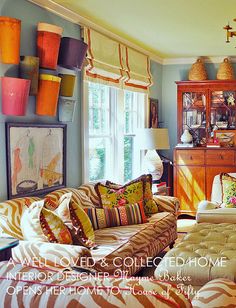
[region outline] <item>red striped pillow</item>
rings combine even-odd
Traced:
[[[89,217],[92,223],[94,230],[112,227],[123,226],[129,225],[146,223],[147,219],[144,212],[143,204],[144,203],[141,202],[122,206],[118,206],[113,208],[106,207],[102,208],[84,208],[84,212],[85,211]]]

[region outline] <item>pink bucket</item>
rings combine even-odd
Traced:
[[[26,112],[28,102],[30,86],[30,80],[16,78],[6,77],[1,77],[2,93],[2,113],[6,115],[23,116],[27,113]]]

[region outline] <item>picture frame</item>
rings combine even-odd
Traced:
[[[25,123],[14,123],[6,122],[6,146],[7,168],[7,179],[8,197],[9,199],[27,196],[43,196],[52,191],[57,189],[64,188],[66,184],[66,124],[47,124]]]
[[[158,105],[158,99],[149,98],[149,128],[158,128],[159,126],[159,122]]]
[[[214,138],[218,140],[221,147],[231,147],[235,145],[236,143],[236,137],[235,130],[215,130],[214,133]]]

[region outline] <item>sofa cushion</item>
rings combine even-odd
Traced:
[[[111,188],[101,183],[97,183],[95,186],[95,189],[99,197],[100,201],[100,205],[104,207],[105,206],[112,208],[112,207],[121,205],[132,204],[136,203],[143,202],[144,198],[144,186],[142,180],[137,180],[139,181],[133,182],[123,186],[119,190]]]
[[[72,192],[64,194],[59,201],[59,205],[55,211],[55,212],[62,220],[66,224],[70,230],[73,238],[73,244],[80,245],[84,246],[88,248],[92,248],[95,247],[94,238],[94,231],[90,220],[88,216],[84,210],[80,205],[80,203],[75,203],[72,199]]]
[[[21,229],[25,240],[36,241],[57,243],[64,244],[72,244],[72,238],[70,233],[68,229],[61,219],[53,212],[44,208],[44,200],[39,200],[41,201],[36,201],[31,204],[24,212],[21,219]]]
[[[140,180],[143,182],[144,188],[144,210],[146,214],[153,214],[158,212],[158,208],[156,203],[153,199],[152,186],[152,175],[150,174],[146,174],[142,175],[136,179],[128,183],[131,184]],[[106,181],[106,185],[110,187],[111,188],[118,190],[122,188],[123,186],[119,184],[114,183],[109,181]]]
[[[23,211],[27,208],[26,204],[29,203],[40,200],[39,198],[35,197],[27,197],[25,198],[19,198],[10,200],[3,202],[0,203],[0,229],[3,237],[4,236],[10,236],[19,239],[23,239],[23,236],[20,225],[21,218]]]
[[[147,221],[144,210],[142,202],[138,203],[125,205],[123,206],[119,206],[112,208],[107,207],[101,208],[88,208],[84,209],[91,221],[93,226],[94,230],[113,227],[129,225],[146,223]]]
[[[201,209],[197,211],[196,218],[197,223],[204,223],[202,222],[209,223],[214,223],[212,224],[221,223],[229,223],[236,224],[236,209],[234,208],[215,208],[217,209],[207,210],[201,210]]]
[[[223,202],[226,207],[236,207],[231,201],[232,196],[233,197],[236,197],[236,179],[235,177],[231,177],[230,175],[226,173],[222,173],[220,177],[221,181],[222,189]]]
[[[100,204],[99,195],[98,197],[96,190],[95,192],[95,187],[96,183],[87,183],[78,187],[78,191],[85,193],[86,195],[91,201],[95,207],[101,207]]]
[[[148,258],[154,257],[158,253],[173,242],[177,238],[176,225],[176,218],[174,214],[165,212],[153,214],[148,222],[144,224],[125,226],[95,230],[95,240],[98,245],[96,250],[90,251],[95,261],[95,268],[100,271],[105,271],[113,274],[117,271],[122,270],[127,271],[129,275],[134,273],[142,268],[146,263]],[[137,262],[130,265],[122,262],[127,258],[133,258],[138,260]]]
[[[56,206],[57,208],[59,199],[65,194],[68,193],[72,193],[72,198],[71,196],[72,201],[81,205],[84,207],[94,207],[94,205],[91,200],[85,193],[84,191],[78,189],[72,188],[64,188],[52,192],[46,195],[45,198],[47,198],[53,201],[54,203],[55,204],[50,207],[48,204],[47,207],[48,209],[55,210],[55,208]]]
[[[222,189],[221,185],[220,174],[219,174],[215,176],[213,180],[212,186],[211,201],[213,201],[221,204],[222,202]],[[236,173],[228,173],[230,176],[235,177],[236,177]]]

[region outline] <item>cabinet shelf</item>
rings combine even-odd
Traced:
[[[211,198],[212,183],[215,175],[225,172],[236,172],[236,148],[212,148],[203,146],[211,137],[213,128],[218,124],[223,126],[219,130],[232,130],[236,132],[236,105],[226,105],[228,97],[233,95],[236,103],[236,80],[225,81],[215,80],[207,81],[189,81],[177,82],[177,125],[178,143],[181,143],[180,138],[185,128],[188,128],[193,137],[194,141],[197,146],[192,148],[176,148],[174,151],[174,195],[181,200],[180,213],[195,215],[197,210],[198,203],[203,200]],[[195,98],[200,101],[201,96],[203,104],[198,106],[191,105],[191,98]],[[188,99],[186,106],[186,99]]]

